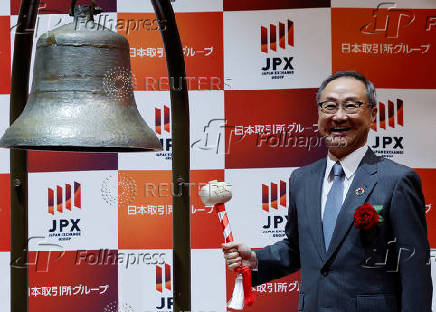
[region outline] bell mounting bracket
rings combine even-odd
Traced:
[[[89,6],[91,9],[91,17],[92,19],[94,15],[101,14],[103,11],[101,7],[97,6],[96,1],[94,0],[90,0],[90,6]],[[74,16],[75,9],[77,0],[72,0],[70,8],[69,13],[70,16]]]

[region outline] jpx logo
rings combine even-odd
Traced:
[[[163,105],[163,108],[155,107],[155,129],[156,133],[160,136],[160,141],[164,152],[160,152],[155,155],[162,157],[166,159],[171,159],[171,151],[172,143],[170,127],[170,109],[167,105]]]
[[[67,210],[72,212],[72,207],[80,209],[82,208],[81,201],[81,184],[75,181],[74,184],[66,184],[63,186],[57,185],[56,188],[48,188],[48,213],[55,216],[55,211],[59,214],[64,214]],[[55,237],[59,239],[59,241],[67,241],[76,236],[76,237],[81,235],[81,229],[79,225],[81,219],[65,218],[52,220],[48,232],[48,237]]]
[[[268,53],[270,49],[273,51],[277,51],[277,45],[282,49],[286,49],[287,45],[288,46],[294,47],[294,24],[292,20],[288,20],[286,25],[283,23],[279,22],[278,26],[270,23],[269,28],[261,25],[261,52]]]
[[[280,51],[285,51],[289,48],[295,46],[294,39],[294,22],[288,19],[286,23],[279,22],[278,24],[271,24],[267,26],[261,25],[260,29],[261,53],[268,54],[274,53],[272,57],[266,57],[264,63],[265,65],[261,67],[262,72],[262,76],[269,76],[273,79],[282,79],[286,76],[294,74],[293,56],[288,56],[280,55]]]
[[[283,211],[282,208],[279,212],[279,206],[283,208],[287,208],[287,182],[280,180],[279,183],[270,182],[270,185],[262,184],[262,210],[268,213],[266,223],[262,226],[264,234],[269,234],[275,237],[284,237],[284,232],[283,227],[287,219],[287,215],[283,215]],[[277,214],[272,213],[277,211]]]
[[[279,205],[286,208],[286,192],[287,186],[286,182],[280,180],[279,184],[271,182],[269,186],[262,183],[262,209],[267,212],[269,212],[270,207],[277,210]]]
[[[71,211],[72,205],[77,208],[81,209],[81,184],[74,181],[74,194],[72,194],[72,188],[71,184],[65,184],[65,189],[61,186],[57,185],[56,188],[56,200],[55,197],[55,192],[53,188],[48,188],[48,213],[54,215],[55,213],[55,201],[56,203],[56,211],[59,213],[63,213],[64,209]]]
[[[396,9],[393,2],[380,3],[374,11],[373,9],[372,20],[370,23],[365,25],[361,28],[361,32],[365,34],[383,34],[387,38],[398,38],[400,34],[400,30],[412,24],[415,19],[415,15],[412,11],[403,9]]]
[[[156,288],[157,292],[162,293],[166,293],[171,294],[171,266],[165,263],[165,264],[161,266],[156,264]],[[173,297],[161,297],[160,301],[160,305],[156,306],[156,309],[161,310],[165,309],[166,310],[172,310],[173,304]]]
[[[382,134],[380,135],[375,135],[371,146],[377,154],[387,157],[392,157],[397,154],[404,154],[404,137],[402,134],[402,130],[404,126],[404,101],[400,98],[395,100],[389,100],[385,103],[381,102],[378,103],[377,122],[373,124],[372,129],[375,134]]]

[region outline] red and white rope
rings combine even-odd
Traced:
[[[230,226],[229,221],[226,210],[225,209],[225,205],[223,204],[215,204],[214,208],[219,218],[223,231],[224,238],[226,243],[233,242],[234,240],[232,232]]]

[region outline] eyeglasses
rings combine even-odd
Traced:
[[[342,107],[346,114],[354,114],[358,112],[359,112],[361,106],[366,103],[360,101],[348,100],[345,102],[341,104],[331,100],[328,100],[318,103],[318,105],[323,113],[328,114],[336,114],[339,109],[339,107]]]

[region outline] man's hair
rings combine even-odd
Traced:
[[[316,100],[318,104],[319,102],[322,91],[326,88],[327,84],[336,79],[344,77],[349,78],[355,79],[363,82],[365,86],[366,90],[366,94],[368,103],[367,104],[372,107],[376,107],[377,104],[375,87],[371,81],[366,79],[364,75],[358,72],[354,71],[339,71],[332,74],[326,79],[322,83],[316,94]]]

